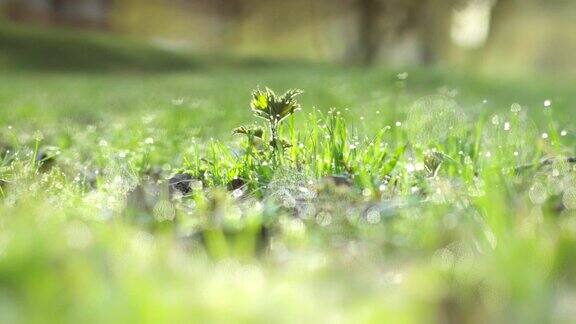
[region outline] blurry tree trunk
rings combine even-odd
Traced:
[[[245,9],[245,0],[211,0],[219,20],[219,28],[218,35],[221,45],[224,49],[233,47],[237,45],[241,42],[241,33],[240,28],[244,19]]]
[[[50,8],[50,15],[53,22],[57,24],[64,24],[65,22],[65,18],[64,14],[66,2],[65,0],[50,0],[49,4]]]
[[[358,55],[357,62],[364,65],[369,65],[373,64],[378,54],[379,42],[379,33],[377,28],[380,8],[378,0],[358,0],[357,4],[359,16],[358,45]]]
[[[346,60],[351,63],[365,65],[370,65],[374,63],[378,55],[380,44],[380,36],[381,34],[378,25],[378,21],[381,14],[381,5],[380,0],[353,0],[353,9],[356,16],[357,26],[357,32],[351,46],[348,50]]]
[[[453,7],[453,3],[448,0],[428,0],[423,4],[414,9],[420,11],[416,14],[418,27],[417,28],[421,44],[421,64],[429,66],[438,63],[442,58],[443,53],[450,44],[449,38],[452,19]]]
[[[354,0],[354,10],[357,14],[358,24],[356,43],[349,51],[348,60],[357,63],[365,65],[373,64],[378,57],[383,41],[390,46],[394,46],[395,42],[410,33],[416,33],[420,44],[420,63],[424,65],[434,65],[442,59],[444,53],[451,43],[449,37],[453,10],[458,0]]]
[[[60,25],[69,25],[105,29],[109,27],[109,19],[111,7],[111,0],[48,0],[48,9],[50,18],[52,23]]]

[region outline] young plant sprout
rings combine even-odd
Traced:
[[[271,138],[270,145],[274,152],[279,151],[286,147],[286,143],[279,138],[279,125],[284,119],[293,114],[296,110],[300,109],[300,104],[294,99],[303,91],[296,89],[291,89],[281,96],[277,96],[270,88],[265,88],[265,90],[255,89],[252,94],[251,108],[255,116],[266,120],[269,124]]]
[[[264,131],[261,127],[253,125],[246,126],[241,126],[233,129],[232,134],[241,134],[246,136],[248,141],[247,144],[246,159],[248,159],[250,155],[252,155],[253,150],[259,145],[257,144],[262,142]]]
[[[260,127],[252,125],[248,125],[250,126],[242,126],[238,127],[233,130],[233,134],[241,134],[245,135],[249,138],[262,138],[263,134],[263,129]]]

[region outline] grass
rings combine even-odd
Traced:
[[[8,61],[0,78],[0,180],[0,322],[205,322],[306,322],[327,321],[364,322],[570,322],[574,320],[576,253],[576,171],[563,157],[574,156],[574,130],[570,117],[574,88],[570,84],[539,80],[502,80],[435,70],[409,70],[407,80],[398,79],[399,71],[334,67],[293,62],[260,66],[229,60],[222,65],[195,59],[198,68],[163,72],[144,63],[130,70],[111,68],[114,58],[95,56],[71,69],[64,63],[41,67],[45,59],[27,47],[17,47],[22,63]],[[267,122],[252,117],[250,91],[259,85],[281,90],[297,87],[305,91],[297,99],[302,106],[279,125],[278,136],[291,145],[282,151],[270,146]],[[31,32],[63,42],[95,42],[102,35],[65,36],[10,27],[14,44],[28,43]],[[264,128],[263,139],[231,134],[234,128],[254,124]],[[127,46],[125,51],[140,57],[157,50]],[[109,37],[106,52],[119,45]],[[169,180],[176,174],[181,176],[179,184]],[[551,163],[539,164],[544,157],[553,158]]]

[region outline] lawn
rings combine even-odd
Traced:
[[[572,110],[576,107],[575,83],[544,76],[505,78],[447,69],[400,69],[341,67],[309,62],[203,56],[175,53],[110,36],[47,31],[2,25],[0,34],[0,322],[381,322],[402,323],[521,322],[573,322],[576,318],[576,177]],[[304,91],[290,100],[277,98],[293,87]],[[265,91],[265,86],[277,91],[275,96]]]

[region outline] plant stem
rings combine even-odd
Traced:
[[[278,158],[277,153],[279,150],[279,144],[278,128],[278,124],[275,120],[271,120],[270,123],[271,136],[272,156],[274,165],[278,165]]]
[[[515,173],[519,173],[525,170],[533,168],[539,168],[543,166],[549,165],[555,162],[563,162],[573,164],[571,163],[576,163],[576,157],[569,157],[565,158],[548,158],[544,159],[537,163],[527,164],[518,166],[514,168]]]

